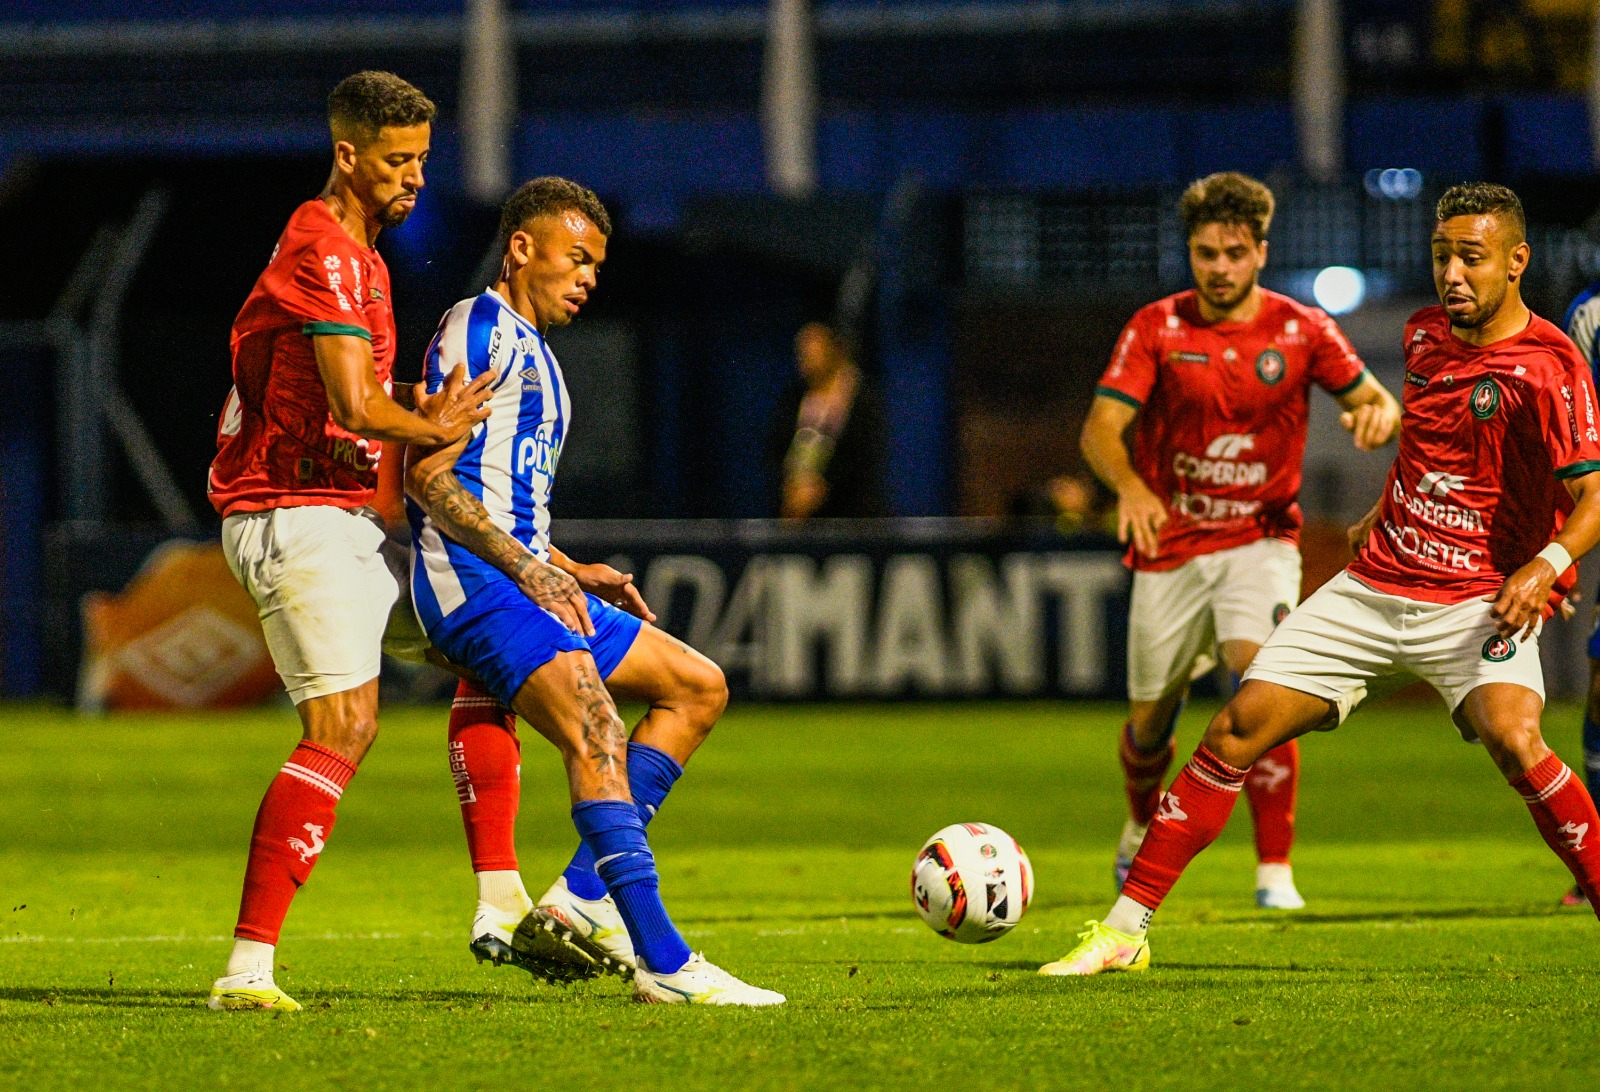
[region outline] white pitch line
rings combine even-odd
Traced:
[[[115,937],[53,937],[38,935],[15,935],[0,937],[0,943],[44,943],[67,944],[78,943],[97,944],[206,942],[221,942],[232,941],[232,937],[221,935],[200,936],[180,935],[127,936]],[[411,934],[373,932],[337,934],[331,933],[312,935],[290,936],[283,938],[290,941],[325,940],[367,940],[430,939],[435,936],[430,932]]]

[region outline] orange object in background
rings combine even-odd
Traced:
[[[80,670],[78,704],[81,710],[120,709],[192,709],[234,707],[258,703],[283,690],[264,642],[255,604],[231,574],[219,544],[174,540],[157,548],[121,594],[91,593],[82,600],[85,657]]]

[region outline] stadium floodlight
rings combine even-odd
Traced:
[[[1360,306],[1365,296],[1367,280],[1361,270],[1345,266],[1330,266],[1320,271],[1313,282],[1312,293],[1317,304],[1331,315],[1341,315],[1351,312]]]

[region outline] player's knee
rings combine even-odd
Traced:
[[[1262,745],[1266,726],[1257,722],[1248,712],[1238,709],[1235,702],[1230,702],[1210,721],[1203,742],[1204,746],[1221,761],[1240,769],[1248,769],[1265,749]]]
[[[708,659],[701,659],[690,674],[687,686],[690,704],[694,711],[694,720],[703,735],[709,732],[716,721],[726,709],[729,699],[729,693],[725,675],[720,667]]]

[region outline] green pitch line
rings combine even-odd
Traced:
[[[1305,741],[1297,877],[1311,907],[1294,915],[1255,911],[1247,809],[1185,877],[1155,924],[1151,973],[1071,982],[1034,975],[1110,904],[1110,857],[1122,816],[1113,707],[1029,705],[736,708],[712,736],[652,828],[668,903],[691,943],[737,974],[792,998],[778,1011],[686,1010],[632,1005],[615,979],[559,989],[471,962],[465,943],[474,895],[444,750],[444,710],[396,711],[341,805],[339,825],[284,934],[278,978],[307,1008],[293,1017],[209,1013],[202,1001],[226,954],[253,810],[297,732],[287,709],[207,717],[130,717],[91,721],[27,707],[0,710],[0,1087],[499,1088],[547,1087],[774,1088],[994,1087],[1239,1088],[1593,1088],[1600,1084],[1600,924],[1555,905],[1568,880],[1480,749],[1461,744],[1437,707],[1365,710],[1338,732]],[[936,937],[912,914],[906,879],[916,848],[936,828],[961,819],[996,822],[1019,838],[1036,864],[1038,899],[1015,933],[991,945],[964,948]],[[524,741],[523,873],[537,892],[575,844],[555,753],[531,737]],[[1549,714],[1550,738],[1572,761],[1579,733],[1572,710]],[[1191,750],[1207,712],[1191,710],[1181,726],[1180,753]]]

